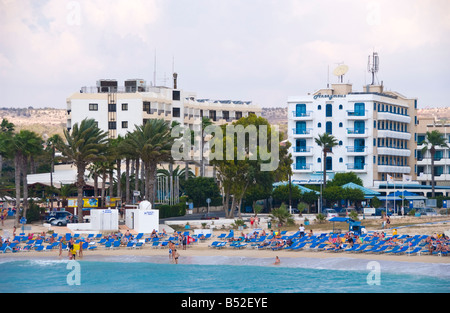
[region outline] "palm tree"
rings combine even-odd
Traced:
[[[54,192],[53,177],[55,158],[56,147],[62,140],[62,138],[57,134],[56,134],[48,138],[46,144],[47,144],[46,151],[50,151],[51,163],[50,177],[51,193],[51,200],[50,202],[51,206],[51,210],[53,210],[53,196]]]
[[[428,150],[430,152],[431,160],[431,175],[432,193],[432,197],[435,198],[435,181],[434,164],[436,151],[436,147],[449,148],[444,137],[442,133],[441,134],[438,130],[434,130],[426,133],[425,140],[420,144],[424,144],[424,148],[423,146],[422,151],[423,156]]]
[[[0,177],[2,176],[3,158],[4,157],[8,156],[9,152],[11,151],[10,146],[11,142],[12,144],[12,140],[14,129],[14,124],[9,122],[8,121],[7,119],[3,119],[0,125]]]
[[[200,177],[203,177],[204,175],[205,164],[204,159],[204,148],[206,141],[205,143],[204,136],[204,132],[205,128],[213,124],[212,120],[210,118],[206,117],[202,117],[201,124],[201,142],[200,161]]]
[[[171,129],[169,124],[162,119],[150,119],[144,125],[138,126],[136,124],[136,129],[130,136],[133,146],[143,162],[145,174],[145,197],[153,206],[155,201],[155,186],[157,169],[157,165],[163,162],[172,162],[171,148],[174,142],[175,138],[171,136]]]
[[[41,137],[34,132],[27,130],[21,130],[19,133],[15,134],[12,140],[12,148],[14,152],[15,170],[16,201],[16,211],[15,225],[17,226],[19,221],[19,214],[21,187],[21,176],[23,183],[23,215],[25,218],[28,207],[28,188],[27,183],[28,161],[43,151],[43,141]]]
[[[338,141],[334,136],[329,134],[330,133],[325,133],[316,138],[315,139],[316,144],[320,146],[322,148],[323,156],[323,161],[322,159],[323,167],[323,189],[325,189],[326,185],[326,163],[327,153],[332,153],[332,148],[338,145]]]
[[[62,154],[71,160],[77,168],[77,180],[76,185],[78,194],[77,199],[77,209],[79,222],[83,220],[82,208],[83,206],[83,189],[85,186],[85,181],[84,177],[86,168],[88,164],[97,160],[101,159],[102,150],[104,150],[107,133],[99,129],[94,119],[83,119],[80,124],[76,123],[73,126],[71,134],[66,128],[64,131],[64,135],[66,143],[60,144],[58,147]]]

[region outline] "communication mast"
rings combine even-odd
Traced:
[[[379,57],[377,52],[373,52],[372,56],[370,55],[369,54],[368,61],[368,72],[372,73],[372,81],[371,85],[374,85],[375,81],[375,72],[376,74],[379,70]]]

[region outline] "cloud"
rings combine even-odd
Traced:
[[[284,105],[288,96],[305,94],[326,86],[329,66],[331,83],[335,79],[331,73],[337,63],[343,62],[351,68],[344,78],[360,88],[367,78],[367,56],[374,50],[379,51],[381,62],[379,77],[391,88],[412,97],[418,97],[428,104],[442,102],[437,92],[429,92],[439,86],[446,87],[450,82],[448,76],[449,64],[445,55],[450,49],[450,2],[443,0],[386,1],[330,0],[309,1],[287,0],[282,1],[268,0],[193,0],[132,0],[85,0],[81,1],[65,0],[0,0],[0,82],[4,91],[1,106],[45,105],[64,107],[66,97],[86,85],[94,85],[98,78],[113,78],[120,80],[137,77],[153,81],[153,57],[157,53],[157,83],[170,82],[173,60],[178,73],[180,88],[198,93],[199,97],[253,100],[263,106]],[[420,77],[426,79],[420,83],[410,77]],[[414,66],[417,76],[410,73]],[[24,85],[30,91],[23,94]]]

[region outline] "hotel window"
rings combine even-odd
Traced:
[[[108,129],[116,129],[116,123],[115,121],[112,121],[108,122]]]
[[[339,106],[339,110],[342,110],[343,109],[343,105],[341,103]]]
[[[128,103],[122,103],[122,111],[128,111]]]
[[[238,119],[242,118],[242,112],[240,111],[236,111],[235,114],[235,118]]]
[[[173,90],[172,95],[173,95],[172,99],[178,101],[180,100],[180,91],[178,90]]]
[[[209,117],[212,121],[216,121],[216,110],[210,110],[209,113]]]
[[[328,121],[330,122],[326,122],[326,132],[330,134],[332,134],[332,122]]]
[[[151,106],[151,102],[145,101],[143,103],[143,111],[144,111],[148,114],[150,114]]]
[[[172,117],[180,117],[180,108],[173,108],[172,111]]]
[[[98,111],[98,104],[96,103],[89,103],[89,111]]]
[[[109,103],[108,106],[108,112],[116,112],[116,103]]]
[[[122,121],[122,127],[123,129],[127,129],[128,127],[128,121]]]
[[[332,104],[326,104],[326,117],[332,117]]]
[[[327,157],[326,160],[326,170],[328,171],[332,171],[332,157]]]

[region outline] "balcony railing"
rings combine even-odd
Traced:
[[[348,153],[349,152],[365,152],[365,151],[367,147],[365,146],[348,146],[346,148]]]
[[[312,128],[300,129],[293,128],[293,134],[298,135],[307,135],[311,134],[311,132]]]
[[[312,111],[292,111],[293,118],[294,117],[310,117],[312,115]]]
[[[347,116],[355,116],[359,117],[366,116],[366,112],[368,112],[368,110],[354,111],[356,110],[347,110]]]
[[[363,163],[365,164],[357,163],[347,163],[346,165],[348,170],[364,170],[366,165],[368,164]]]
[[[347,128],[347,134],[365,134],[367,130],[367,128]]]
[[[307,163],[305,164],[293,164],[294,171],[295,170],[310,170],[312,165],[312,163]]]
[[[312,147],[310,146],[296,146],[293,148],[294,152],[301,153],[310,152],[312,151]]]

